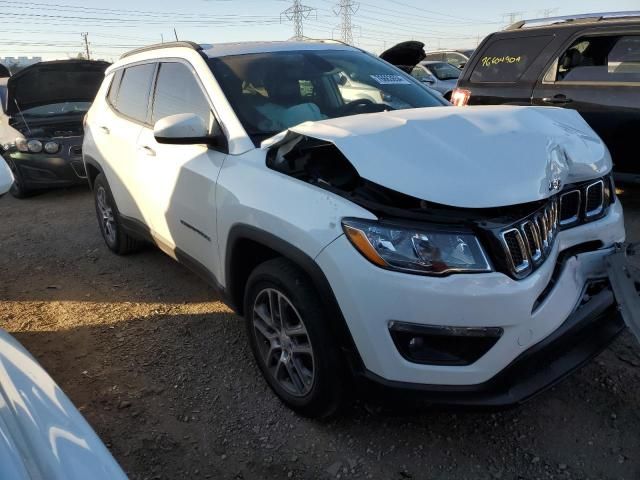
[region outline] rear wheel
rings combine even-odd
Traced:
[[[134,252],[140,249],[144,242],[131,236],[124,231],[121,225],[116,205],[106,179],[103,174],[99,174],[94,181],[94,195],[97,218],[102,236],[108,248],[117,254],[124,255]]]
[[[340,352],[335,343],[331,341],[323,308],[312,284],[300,269],[286,259],[275,259],[266,262],[256,268],[249,278],[246,291],[244,308],[248,337],[255,359],[270,387],[285,404],[302,415],[316,418],[329,416],[335,413],[343,402],[344,394],[343,369]]]

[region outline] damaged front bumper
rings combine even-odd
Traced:
[[[340,237],[326,247],[316,259],[331,284],[362,361],[355,368],[358,378],[384,389],[389,388],[417,392],[425,399],[433,403],[503,405],[521,402],[554,384],[599,353],[624,327],[608,277],[606,259],[616,252],[615,245],[625,238],[621,205],[617,201],[602,219],[560,232],[548,259],[526,278],[517,281],[502,273],[460,274],[439,278],[411,275],[381,269],[360,256],[346,238]],[[466,363],[420,363],[398,348],[397,326],[403,335],[412,327],[426,336],[447,330],[455,335],[494,334],[495,342],[485,342],[486,352]],[[348,265],[349,274],[345,275],[344,265]]]

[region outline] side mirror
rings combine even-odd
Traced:
[[[191,113],[185,113],[168,116],[157,121],[154,126],[154,136],[157,142],[163,144],[174,144],[178,145],[197,144],[205,144],[215,146],[222,146],[227,142],[217,121],[214,118],[213,133],[210,133],[205,122],[201,117]]]

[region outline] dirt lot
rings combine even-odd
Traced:
[[[588,366],[553,390],[518,408],[499,412],[472,412],[433,410],[375,410],[359,404],[339,420],[322,424],[296,417],[276,400],[260,377],[247,349],[242,321],[231,313],[199,279],[164,255],[152,249],[123,259],[109,253],[99,236],[90,193],[83,189],[50,192],[21,202],[5,196],[0,203],[0,326],[12,332],[38,359],[81,410],[131,478],[310,479],[335,478],[425,479],[544,478],[573,479],[640,479],[640,348],[627,333]],[[640,200],[637,192],[624,195],[630,239],[640,238]]]

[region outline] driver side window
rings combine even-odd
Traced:
[[[208,100],[194,74],[185,64],[174,62],[168,62],[160,64],[156,85],[152,113],[152,123],[156,122],[162,118],[180,113],[192,113],[202,118],[206,125],[210,126],[211,112]]]

